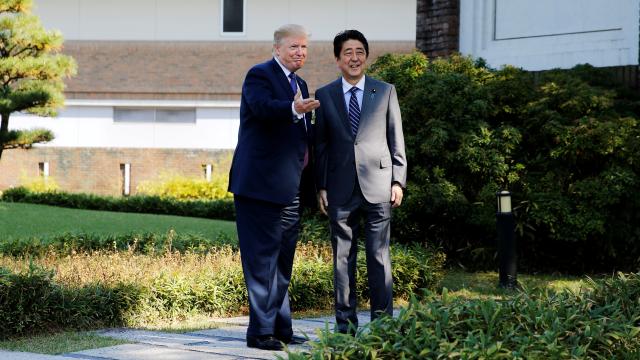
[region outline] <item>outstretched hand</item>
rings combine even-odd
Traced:
[[[299,114],[303,114],[314,110],[320,106],[320,102],[312,98],[303,99],[299,89],[294,98],[294,105],[295,111]]]

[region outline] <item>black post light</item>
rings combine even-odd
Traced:
[[[511,199],[511,193],[508,191],[501,191],[496,193],[497,201],[497,225],[498,241],[499,263],[499,287],[513,289],[517,287],[517,261],[515,235],[515,220],[512,212]]]

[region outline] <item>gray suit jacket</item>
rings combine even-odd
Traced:
[[[353,137],[348,119],[341,78],[317,90],[315,94],[321,105],[316,111],[315,140],[316,171],[317,189],[327,189],[329,205],[344,205],[350,198],[357,180],[365,198],[370,203],[390,202],[392,184],[396,182],[405,188],[407,168],[400,111],[395,86],[366,76],[361,113],[357,136]]]

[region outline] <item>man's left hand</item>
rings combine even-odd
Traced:
[[[294,100],[294,108],[297,114],[303,114],[311,111],[314,110],[320,106],[320,102],[317,100],[311,98],[303,99],[302,96],[297,96],[297,94]]]
[[[394,184],[391,189],[391,199],[390,201],[392,205],[392,208],[396,208],[400,206],[402,202],[403,196],[403,190],[401,186],[397,184]]]

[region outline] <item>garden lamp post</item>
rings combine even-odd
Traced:
[[[496,215],[497,219],[498,246],[499,258],[499,287],[512,289],[517,287],[517,263],[515,233],[515,223],[511,203],[511,193],[508,191],[501,191],[496,193],[497,201],[497,211]]]

